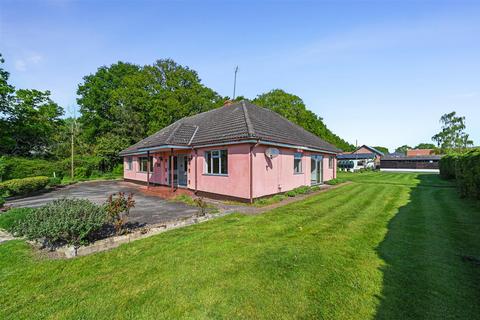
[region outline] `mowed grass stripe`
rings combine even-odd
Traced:
[[[477,228],[480,221],[479,211],[475,211],[475,207],[468,206],[456,195],[455,190],[431,187],[429,188],[413,188],[409,203],[402,207],[391,223],[386,239],[380,247],[380,252],[387,264],[384,269],[384,281],[381,305],[378,310],[377,319],[416,319],[420,318],[435,319],[472,319],[479,315],[479,304],[468,302],[473,300],[480,301],[480,268],[463,263],[458,255],[462,252],[462,242],[467,241],[469,248],[478,248],[479,232],[474,235],[477,245],[472,242],[472,232],[465,233],[465,229]],[[468,212],[467,219],[460,222],[459,216],[465,217],[465,212]]]
[[[327,308],[319,302],[317,312],[326,318],[363,319],[371,318],[378,303],[376,299],[367,298],[380,294],[382,285],[382,276],[378,269],[382,262],[376,254],[375,249],[382,240],[386,232],[386,225],[390,217],[395,214],[395,207],[389,202],[384,202],[385,198],[391,197],[399,192],[384,188],[370,187],[371,191],[370,200],[357,207],[358,214],[352,219],[346,219],[341,228],[335,231],[343,233],[343,241],[334,243],[332,247],[339,258],[335,262],[336,271],[342,271],[344,285],[341,289],[332,287],[327,290],[322,290],[317,299],[330,302]],[[356,304],[356,309],[350,309],[345,306]]]

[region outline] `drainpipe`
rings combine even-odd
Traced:
[[[170,157],[171,158],[170,163],[170,176],[171,188],[172,194],[174,191],[174,163],[173,148],[171,148]]]
[[[149,175],[150,177],[150,151],[147,151],[147,189],[149,188],[150,182]]]
[[[194,149],[195,155],[195,193],[196,195],[198,190],[197,187],[197,176],[198,160],[197,162],[198,154],[198,150],[196,149]]]
[[[250,150],[249,154],[250,160],[250,178],[249,176],[250,184],[250,198],[249,200],[251,205],[253,202],[253,149],[259,145],[259,141],[257,139],[257,143],[253,145],[250,146]]]

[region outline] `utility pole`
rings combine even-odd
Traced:
[[[74,140],[76,121],[76,114],[74,106],[73,108],[73,119],[71,129],[71,179],[73,182],[74,178]]]
[[[236,92],[236,81],[238,69],[238,66],[236,66],[234,73],[234,81],[233,96],[232,100],[235,100]]]

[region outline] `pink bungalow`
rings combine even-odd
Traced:
[[[187,188],[202,196],[228,198],[243,201],[253,201],[253,199],[288,191],[301,186],[317,185],[334,178],[336,174],[336,156],[340,150],[299,126],[294,124],[271,110],[254,105],[246,101],[223,105],[223,107],[182,119],[135,144],[119,153],[124,157],[124,180],[150,185],[161,185],[170,186],[174,191],[178,188]]]

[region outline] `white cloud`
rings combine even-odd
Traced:
[[[31,53],[25,57],[21,58],[15,60],[15,66],[16,70],[24,72],[25,71],[27,71],[28,67],[32,66],[33,65],[37,65],[41,62],[43,61],[43,57],[39,54],[35,53]]]
[[[26,71],[26,63],[25,61],[21,59],[17,59],[15,62],[15,66],[16,70],[21,71]]]

